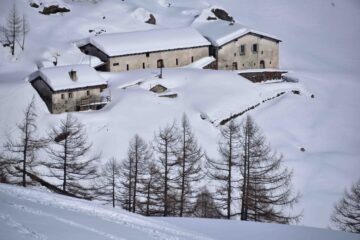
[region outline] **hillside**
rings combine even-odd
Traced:
[[[167,239],[182,240],[238,239],[239,234],[258,240],[263,239],[279,239],[279,235],[286,239],[310,239],[325,240],[358,239],[356,234],[343,233],[334,231],[303,227],[284,226],[273,224],[247,223],[238,221],[189,219],[148,218],[116,208],[116,209],[91,202],[75,199],[41,191],[0,184],[0,239],[39,239],[43,240],[68,239],[78,239],[95,240],[110,239],[116,240],[125,239]],[[203,227],[211,225],[212,231]]]
[[[15,134],[16,123],[21,120],[23,109],[35,94],[39,119],[38,129],[43,133],[65,115],[50,115],[46,107],[26,79],[40,61],[51,64],[54,54],[58,54],[59,65],[89,63],[89,58],[81,53],[76,46],[77,42],[91,35],[90,30],[111,32],[140,30],[161,27],[191,26],[197,16],[205,16],[213,6],[225,8],[238,22],[275,35],[283,40],[280,46],[281,69],[289,70],[291,75],[300,79],[300,83],[253,84],[232,72],[203,70],[191,68],[165,69],[163,81],[156,78],[158,70],[135,71],[122,74],[102,73],[109,82],[113,101],[102,110],[95,112],[85,112],[73,114],[85,124],[95,152],[102,152],[104,161],[113,156],[123,160],[129,140],[136,132],[149,141],[153,139],[154,131],[187,113],[200,143],[210,156],[217,156],[218,123],[223,119],[241,111],[281,92],[296,89],[302,91],[300,96],[289,93],[261,105],[250,113],[263,130],[274,149],[284,154],[285,164],[294,169],[294,185],[303,195],[295,210],[303,211],[304,217],[301,224],[307,226],[327,228],[333,205],[341,196],[344,189],[360,177],[359,169],[360,137],[356,132],[360,127],[360,85],[359,78],[360,48],[357,42],[360,32],[356,23],[360,22],[360,5],[358,0],[338,1],[321,1],[299,0],[290,2],[285,0],[252,1],[238,0],[183,0],[179,1],[153,0],[56,1],[71,9],[67,14],[43,15],[38,13],[39,9],[32,8],[27,0],[16,1],[19,9],[27,15],[31,26],[25,50],[14,59],[9,54],[9,48],[0,47],[0,140],[4,140],[8,134]],[[160,82],[179,96],[175,99],[160,98],[146,89]],[[0,23],[4,23],[13,1],[1,0],[0,5]],[[150,12],[157,18],[157,25],[145,24]],[[208,117],[214,124],[201,119],[200,115]],[[143,84],[127,88],[140,80]],[[315,94],[315,99],[310,98],[310,94]],[[305,152],[300,151],[301,146],[305,148]]]

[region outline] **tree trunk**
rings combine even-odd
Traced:
[[[186,140],[185,129],[183,132],[183,148],[182,165],[182,177],[181,190],[181,194],[180,211],[180,217],[184,216],[183,215],[183,211],[185,198],[185,173],[186,165],[185,167],[186,161]]]

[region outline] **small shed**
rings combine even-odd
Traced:
[[[106,105],[110,100],[110,96],[107,96],[104,91],[107,87],[107,83],[99,74],[96,70],[87,65],[69,65],[65,66],[62,66],[46,68],[42,68],[30,75],[29,80],[32,85],[46,104],[51,113],[57,113],[86,110],[91,109],[95,110],[100,109]]]

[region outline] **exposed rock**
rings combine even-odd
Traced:
[[[153,14],[152,15],[151,13],[149,18],[145,23],[156,25],[156,19]]]
[[[212,9],[211,11],[213,12],[216,17],[220,19],[225,21],[234,22],[234,21],[233,17],[228,14],[225,10],[221,9]]]
[[[154,92],[155,93],[164,93],[167,89],[167,88],[159,84],[155,86],[150,89],[150,91]]]
[[[208,16],[207,19],[208,21],[217,20],[217,18],[216,17]]]
[[[292,90],[292,93],[298,95],[300,95],[300,91],[298,90]]]
[[[179,95],[176,93],[174,93],[172,94],[160,95],[159,97],[173,98],[175,98]]]
[[[45,15],[47,15],[59,13],[70,12],[70,9],[68,9],[64,7],[60,7],[57,5],[51,5],[47,7],[44,7],[43,11],[41,11],[39,12]]]
[[[31,5],[30,6],[34,8],[39,8],[39,5],[37,3],[33,2],[29,4]]]

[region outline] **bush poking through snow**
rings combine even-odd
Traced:
[[[145,23],[156,25],[156,19],[153,14],[150,14],[149,18]]]
[[[234,21],[233,17],[229,15],[226,11],[222,9],[218,9],[216,8],[211,10],[217,18],[218,18],[225,21],[234,22]]]
[[[42,11],[40,11],[41,14],[48,15],[52,14],[61,13],[70,12],[70,9],[69,9],[65,7],[60,7],[57,5],[49,5],[51,6],[44,7]]]

